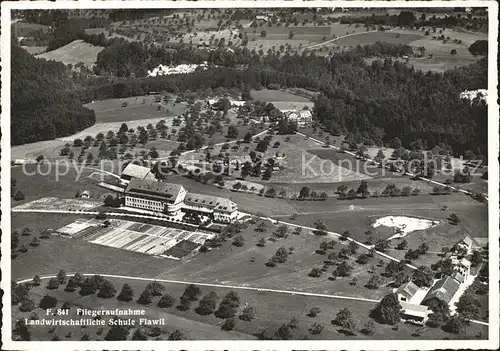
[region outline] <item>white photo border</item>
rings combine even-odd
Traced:
[[[225,350],[301,350],[333,350],[337,349],[362,350],[394,350],[475,349],[498,349],[500,329],[499,324],[499,278],[499,165],[499,123],[497,55],[498,51],[498,3],[494,1],[302,1],[157,1],[96,1],[82,0],[80,1],[37,1],[1,2],[1,83],[1,181],[1,226],[2,232],[1,249],[2,253],[1,264],[3,298],[2,319],[2,339],[3,349],[32,350],[65,350],[84,349],[88,350],[109,349],[155,349],[160,348],[198,350],[220,349]],[[11,226],[10,167],[11,160],[10,147],[10,70],[11,10],[26,9],[81,9],[90,8],[97,9],[180,8],[238,8],[327,7],[380,7],[410,8],[419,7],[487,7],[489,19],[488,86],[488,170],[489,178],[488,185],[489,265],[490,283],[489,288],[489,340],[315,340],[265,341],[252,340],[238,341],[229,340],[167,341],[61,341],[54,342],[44,341],[13,341],[12,337],[10,291],[11,275],[10,238]]]

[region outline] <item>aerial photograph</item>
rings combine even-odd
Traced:
[[[10,151],[10,186],[10,290],[11,341],[220,340],[466,340],[489,341],[489,334],[488,96],[488,53],[489,7],[330,7],[240,8],[236,8],[12,9],[10,28]]]

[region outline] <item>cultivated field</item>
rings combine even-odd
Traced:
[[[145,254],[167,257],[170,256],[165,252],[184,241],[193,243],[193,249],[198,247],[214,235],[198,231],[195,232],[123,220],[111,220],[109,226],[102,227],[103,221],[99,220],[78,219],[78,220],[57,230],[57,232],[71,237],[75,239],[82,240],[97,244]],[[186,255],[191,252],[185,252]]]
[[[43,58],[47,60],[52,60],[59,61],[67,65],[71,64],[73,66],[81,62],[87,67],[91,67],[96,62],[98,53],[102,51],[104,48],[87,43],[80,40],[76,40],[72,42],[55,50],[54,50],[37,55],[38,58]]]

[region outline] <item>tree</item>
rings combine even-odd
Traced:
[[[177,340],[183,340],[184,338],[183,334],[178,330],[175,331],[169,335],[168,340],[172,341]]]
[[[351,255],[355,254],[357,251],[359,247],[359,244],[355,243],[357,242],[351,241],[348,245],[348,249]]]
[[[24,319],[20,319],[16,321],[15,326],[13,330],[13,334],[18,336],[21,341],[29,341],[31,340],[31,336],[28,327],[27,327]]]
[[[39,307],[43,309],[47,309],[56,307],[57,303],[57,299],[55,297],[48,295],[44,295],[41,300],[39,304]]]
[[[127,328],[121,325],[117,324],[113,324],[109,330],[107,334],[104,339],[107,341],[112,341],[127,340],[128,332]]]
[[[227,137],[232,139],[237,138],[239,133],[237,127],[234,125],[229,125],[228,128]]]
[[[221,302],[218,309],[215,313],[215,316],[219,318],[228,318],[233,317],[236,313],[240,303],[240,299],[238,293],[231,290],[224,298]]]
[[[39,275],[35,275],[32,281],[33,285],[35,286],[39,286],[41,283],[41,279]]]
[[[368,185],[366,181],[364,180],[363,180],[358,188],[356,193],[362,197],[364,198],[368,196],[369,194]]]
[[[117,298],[119,300],[128,302],[133,300],[133,290],[131,286],[126,283],[122,286],[122,287],[121,291]]]
[[[371,320],[364,324],[363,329],[362,328],[361,332],[366,335],[373,335],[375,329],[375,325],[373,321],[372,322]]]
[[[352,333],[354,333],[356,326],[352,318],[352,314],[350,310],[346,308],[344,308],[336,314],[336,318],[332,321],[335,324]]]
[[[322,273],[321,269],[319,268],[315,267],[310,271],[309,276],[314,277],[320,277]]]
[[[457,334],[463,334],[465,331],[467,326],[467,322],[465,318],[459,315],[455,315],[455,316],[449,319],[445,327],[445,329],[449,331],[450,332]]]
[[[97,296],[103,298],[109,298],[113,297],[116,293],[116,290],[114,286],[110,281],[106,280],[104,280],[104,281],[100,288],[99,292]]]
[[[256,245],[259,247],[264,247],[266,243],[266,240],[263,238],[259,239],[259,240]]]
[[[235,237],[232,244],[235,246],[240,247],[242,247],[244,244],[244,239],[242,235],[238,235],[240,236]]]
[[[323,330],[324,328],[325,327],[317,322],[316,322],[312,324],[308,330],[313,335],[317,335],[321,333]]]
[[[290,329],[291,329],[289,325],[287,324],[282,324],[279,328],[275,333],[274,337],[279,340],[288,340],[292,338],[292,335]]]
[[[158,307],[164,308],[168,308],[172,307],[175,301],[175,300],[171,295],[167,293],[168,294],[163,295],[159,301],[158,303]]]
[[[371,289],[378,289],[378,288],[382,283],[382,278],[378,275],[372,275],[371,277],[365,286]]]
[[[481,253],[477,250],[474,250],[472,253],[470,260],[473,267],[475,267],[481,264],[482,262],[482,257]]]
[[[18,189],[15,193],[13,199],[16,201],[21,201],[25,199],[25,197],[24,193],[20,190]]]
[[[320,308],[315,306],[311,308],[308,314],[309,317],[316,317],[321,311],[321,309]]]
[[[236,322],[235,318],[233,317],[231,317],[226,319],[221,328],[222,330],[229,331],[233,330],[235,326]]]
[[[145,304],[150,304],[152,301],[152,295],[150,290],[146,288],[144,290],[137,301],[140,304],[147,305]]]
[[[198,299],[201,294],[202,293],[200,288],[197,286],[193,284],[191,284],[185,289],[184,294],[185,296],[189,298],[189,300],[194,301],[198,300]]]
[[[468,50],[471,54],[475,56],[477,55],[481,55],[483,56],[488,54],[488,41],[486,40],[477,40],[469,46]]]
[[[165,291],[165,287],[160,283],[156,281],[152,281],[154,282],[149,283],[146,287],[150,292],[152,296],[162,296],[163,292]]]
[[[299,193],[299,199],[305,199],[309,197],[310,195],[310,188],[306,186],[305,186],[303,187],[302,187]]]
[[[252,306],[246,306],[239,317],[241,320],[249,322],[255,318],[255,312]]]
[[[250,143],[252,140],[253,134],[251,132],[247,132],[244,137],[243,141],[246,143]]]
[[[357,258],[356,262],[360,264],[366,264],[370,261],[370,257],[366,254],[362,254]]]
[[[46,287],[51,290],[58,289],[60,284],[60,283],[59,279],[55,278],[51,278],[48,282]]]
[[[281,246],[276,252],[272,258],[273,261],[279,263],[284,263],[287,261],[288,257],[288,251],[285,247]]]
[[[60,284],[62,284],[66,283],[66,275],[65,271],[61,269],[58,273],[57,276],[58,281],[59,279]]]
[[[33,301],[29,299],[27,299],[22,302],[19,308],[20,311],[23,312],[29,312],[33,311],[36,307]]]
[[[344,277],[349,276],[351,272],[352,268],[347,262],[348,261],[343,261],[336,269],[335,271],[337,275],[337,276]]]
[[[399,302],[397,297],[394,293],[390,293],[383,298],[372,312],[373,317],[379,322],[383,324],[388,324],[393,325],[397,323],[401,320],[400,311],[402,308]]]
[[[417,270],[414,271],[413,275],[412,280],[417,286],[422,287],[431,287],[433,283],[434,273],[429,267],[425,266],[419,266]]]
[[[203,297],[199,302],[199,305],[196,309],[197,314],[206,315],[213,313],[216,307],[217,303],[218,297],[216,293],[213,291]]]
[[[457,50],[456,49],[452,49],[450,52],[451,55],[457,55]]]
[[[466,291],[460,298],[456,304],[456,310],[460,315],[462,317],[466,319],[476,319],[479,315],[479,310],[480,304],[472,292]]]
[[[315,223],[315,227],[316,229],[315,233],[318,235],[323,236],[327,234],[327,229],[323,222],[321,220],[317,220]]]
[[[132,340],[147,340],[147,336],[142,329],[143,328],[137,328],[132,337]]]

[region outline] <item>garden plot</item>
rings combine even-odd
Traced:
[[[394,235],[387,239],[389,240],[398,238],[402,238],[414,231],[425,230],[429,228],[433,227],[439,224],[439,221],[430,220],[421,218],[401,216],[385,216],[376,220],[372,225],[375,228],[382,226],[394,228],[397,234]]]
[[[70,210],[77,211],[86,210],[90,210],[97,207],[102,205],[102,202],[93,200],[83,199],[66,199],[54,197],[45,197],[15,207],[11,210],[21,212],[25,211],[48,210],[60,211],[62,210],[66,211]]]
[[[65,234],[74,238],[105,246],[157,256],[170,257],[164,253],[184,242],[189,241],[189,247],[194,247],[190,251],[200,246],[208,239],[212,238],[215,234],[200,232],[195,232],[123,220],[111,220],[105,227],[102,220],[90,219],[92,220],[78,220],[56,231]],[[175,259],[183,256],[176,255]]]

